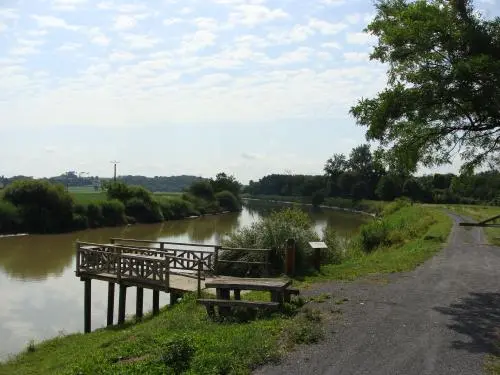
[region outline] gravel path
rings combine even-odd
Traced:
[[[500,338],[500,248],[487,244],[482,229],[460,227],[456,224],[462,220],[459,216],[451,215],[455,222],[447,247],[441,252],[413,272],[368,278],[352,283],[332,282],[319,285],[305,294],[314,295],[329,293],[334,297],[313,307],[325,310],[325,315],[334,317],[336,309],[341,311],[337,319],[331,319],[327,324],[327,339],[319,344],[299,347],[295,352],[291,353],[278,365],[270,365],[256,370],[256,374],[276,374],[388,375],[392,374],[411,375],[437,374],[442,375],[483,374],[484,355],[495,352],[494,342]],[[348,299],[344,304],[337,304],[343,298]]]

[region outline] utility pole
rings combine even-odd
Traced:
[[[117,164],[121,163],[118,161],[111,161],[112,164],[114,164],[114,182],[116,182],[117,170]]]

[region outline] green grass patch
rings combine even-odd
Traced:
[[[196,304],[194,297],[189,297],[178,305],[165,310],[157,317],[124,328],[102,329],[86,335],[76,334],[60,337],[32,346],[30,351],[26,351],[5,364],[0,364],[0,374],[18,375],[71,374],[168,374],[169,366],[173,366],[172,347],[181,352],[186,351],[191,353],[186,374],[247,374],[259,364],[278,359],[283,349],[279,339],[283,331],[294,319],[278,316],[253,321],[246,323],[219,323],[208,320],[205,308]]]
[[[79,192],[74,192],[70,191],[70,193],[74,199],[75,202],[81,204],[87,204],[95,202],[102,201],[107,199],[106,193],[101,191],[95,192],[97,191]]]
[[[367,253],[362,250],[359,237],[353,239],[345,252],[342,263],[336,264],[323,265],[320,272],[301,278],[299,285],[303,285],[335,279],[346,280],[353,280],[357,278],[375,274],[383,274],[408,271],[412,270],[432,256],[441,249],[449,234],[452,226],[452,221],[446,214],[439,210],[418,205],[403,208],[383,218],[388,228],[385,242],[371,252]]]

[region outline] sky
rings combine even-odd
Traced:
[[[368,59],[375,40],[362,31],[374,16],[373,2],[369,0],[150,0],[146,1],[60,0],[0,0],[0,161],[0,175],[54,176],[70,170],[102,176],[112,176],[112,160],[119,160],[118,174],[167,175],[191,174],[210,177],[221,171],[232,174],[245,183],[271,173],[321,173],[325,162],[333,153],[347,153],[354,147],[365,142],[364,131],[347,112],[360,98],[372,96],[384,87],[386,67]],[[485,15],[498,15],[500,5],[494,0],[475,1]],[[458,164],[443,169],[456,170]]]

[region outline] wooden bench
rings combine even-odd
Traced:
[[[279,308],[280,304],[277,302],[253,301],[236,300],[218,299],[198,299],[197,302],[206,306],[208,316],[215,316],[215,306],[222,307],[242,307],[254,309],[260,309],[275,310]]]

